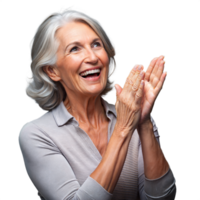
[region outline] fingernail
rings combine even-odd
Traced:
[[[144,72],[142,70],[140,73],[140,76],[143,76],[144,74]]]
[[[143,85],[144,83],[142,80],[140,84]]]
[[[135,71],[137,69],[137,65],[135,65],[134,68]]]
[[[143,66],[139,65],[138,70],[141,70],[142,67]]]

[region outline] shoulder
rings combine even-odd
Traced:
[[[29,129],[27,130],[32,130],[32,128],[39,127],[37,128],[44,129],[50,125],[56,125],[56,124],[53,113],[56,109],[58,107],[54,108],[53,110],[47,112],[38,118],[27,123],[22,127],[21,131],[25,130]]]
[[[19,134],[19,140],[20,146],[27,144],[31,141],[36,141],[37,139],[35,138],[42,138],[47,137],[45,132],[45,128],[46,126],[47,128],[48,124],[52,124],[54,120],[53,121],[53,117],[51,113],[52,112],[48,112],[46,113],[37,119],[34,120],[25,124],[22,128]]]

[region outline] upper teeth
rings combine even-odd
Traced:
[[[79,75],[83,76],[87,76],[89,74],[100,73],[100,69],[95,69],[93,70],[89,70],[84,72]]]

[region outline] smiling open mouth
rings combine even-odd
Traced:
[[[81,77],[83,77],[84,78],[88,78],[97,77],[101,74],[99,73],[95,73],[93,74],[89,74]]]
[[[83,80],[92,81],[98,81],[99,80],[101,75],[101,70],[99,73],[89,74],[84,76],[80,76],[85,79]]]

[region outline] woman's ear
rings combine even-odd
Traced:
[[[50,66],[45,66],[44,65],[43,70],[53,81],[60,81],[61,79],[59,71],[54,67]]]

